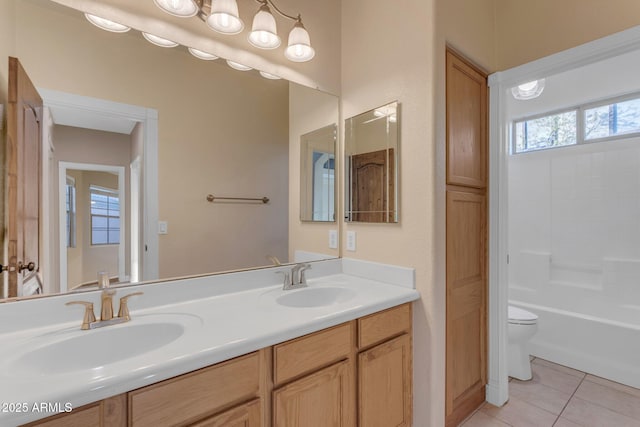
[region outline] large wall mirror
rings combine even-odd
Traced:
[[[121,34],[107,33],[90,24],[79,11],[45,0],[15,1],[16,55],[45,100],[43,166],[41,223],[46,231],[39,239],[41,282],[10,296],[6,282],[0,289],[0,298],[55,293],[95,288],[98,271],[108,271],[114,284],[181,277],[294,262],[296,252],[309,249],[289,245],[289,179],[290,162],[298,160],[297,146],[305,134],[338,122],[338,97],[287,81],[263,78],[256,70],[244,72],[232,69],[222,60],[206,61],[193,57],[184,46],[170,49],[150,45],[136,30]],[[118,105],[135,113],[128,119],[120,112],[109,117],[93,117],[90,110],[80,114],[64,102],[66,94],[99,104]],[[333,205],[326,205],[321,214],[328,218]],[[155,262],[149,263],[145,255],[156,252]],[[289,157],[291,144],[296,144],[295,159]],[[157,196],[152,201],[147,193],[156,188]],[[154,139],[155,151],[148,148]]]
[[[398,187],[399,165],[398,160],[400,107],[397,101],[388,104],[345,120],[345,137],[346,169],[345,190],[346,200],[345,219],[351,222],[398,223]]]
[[[301,150],[300,166],[301,170],[300,185],[301,192],[300,197],[300,219],[304,221],[325,222],[335,222],[336,179],[335,172],[335,160],[337,133],[337,126],[333,124],[300,136]]]

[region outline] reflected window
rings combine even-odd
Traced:
[[[334,193],[335,183],[335,157],[333,153],[313,151],[313,221],[329,221],[334,220],[334,203],[335,197]]]
[[[92,185],[90,186],[91,236],[91,245],[99,245],[120,244],[120,204],[118,190],[109,189]]]
[[[66,213],[66,242],[68,248],[76,248],[76,195],[75,180],[72,176],[67,176],[66,179],[65,195]]]

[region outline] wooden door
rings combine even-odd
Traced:
[[[394,164],[394,149],[386,149],[373,152],[364,153],[351,156],[351,175],[352,221],[367,222],[393,222],[395,201]]]
[[[349,361],[343,361],[293,382],[273,392],[273,427],[350,427],[354,426],[353,415],[353,400],[351,382],[351,367]]]
[[[190,427],[261,427],[261,414],[260,399],[256,399],[248,403],[239,406],[192,425]]]
[[[359,427],[410,427],[412,418],[412,378],[411,355],[411,342],[408,333],[359,354],[358,372],[359,376]]]
[[[7,130],[7,215],[8,220],[7,229],[9,277],[8,284],[8,297],[14,297],[22,293],[23,288],[40,289],[42,271],[39,271],[39,256],[40,244],[39,233],[41,165],[42,129],[41,131],[43,101],[18,59],[9,57],[9,96]]]
[[[446,100],[447,122],[447,142],[446,238],[446,426],[456,426],[485,400],[486,370],[487,363],[486,346],[487,335],[486,312],[487,288],[487,172],[487,82],[486,75],[457,55],[447,50],[447,91]]]

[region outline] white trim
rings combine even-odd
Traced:
[[[114,102],[106,100],[45,89],[37,88],[46,107],[62,107],[83,112],[90,112],[104,117],[126,119],[141,123],[144,131],[143,140],[143,174],[142,178],[144,198],[142,209],[144,217],[144,226],[142,232],[142,241],[146,248],[143,254],[141,280],[145,281],[159,278],[159,254],[157,230],[158,212],[158,112],[154,109]]]
[[[125,168],[122,166],[115,166],[95,164],[79,163],[59,161],[59,184],[58,188],[59,204],[59,231],[58,235],[60,246],[60,292],[68,292],[67,257],[67,253],[66,238],[63,237],[63,232],[66,228],[66,215],[65,190],[67,179],[67,170],[71,169],[76,170],[106,172],[116,173],[118,176],[118,193],[120,208],[121,227],[120,228],[120,238],[118,246],[118,275],[119,281],[124,281],[126,274],[125,270],[127,262],[125,256],[125,248],[126,244],[125,235],[126,227],[122,225],[127,223],[126,210],[125,175]]]
[[[504,109],[506,92],[515,85],[570,70],[609,58],[640,49],[640,26],[632,28],[576,47],[502,72],[495,73],[489,76],[490,96],[490,185],[491,190],[489,203],[490,225],[489,250],[490,254],[489,297],[489,372],[487,390],[487,399],[490,403],[500,406],[508,400],[507,347],[508,267],[507,263],[508,251],[508,215],[507,206],[508,188],[507,181],[508,129]]]

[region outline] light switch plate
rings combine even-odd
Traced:
[[[337,230],[329,230],[329,248],[332,249],[337,249],[338,247],[338,234]]]
[[[356,251],[356,232],[354,231],[347,231],[346,236],[346,241],[347,239],[346,245],[346,249],[349,251]]]
[[[164,221],[159,221],[158,224],[158,234],[165,235],[163,234],[168,234],[168,222]]]

